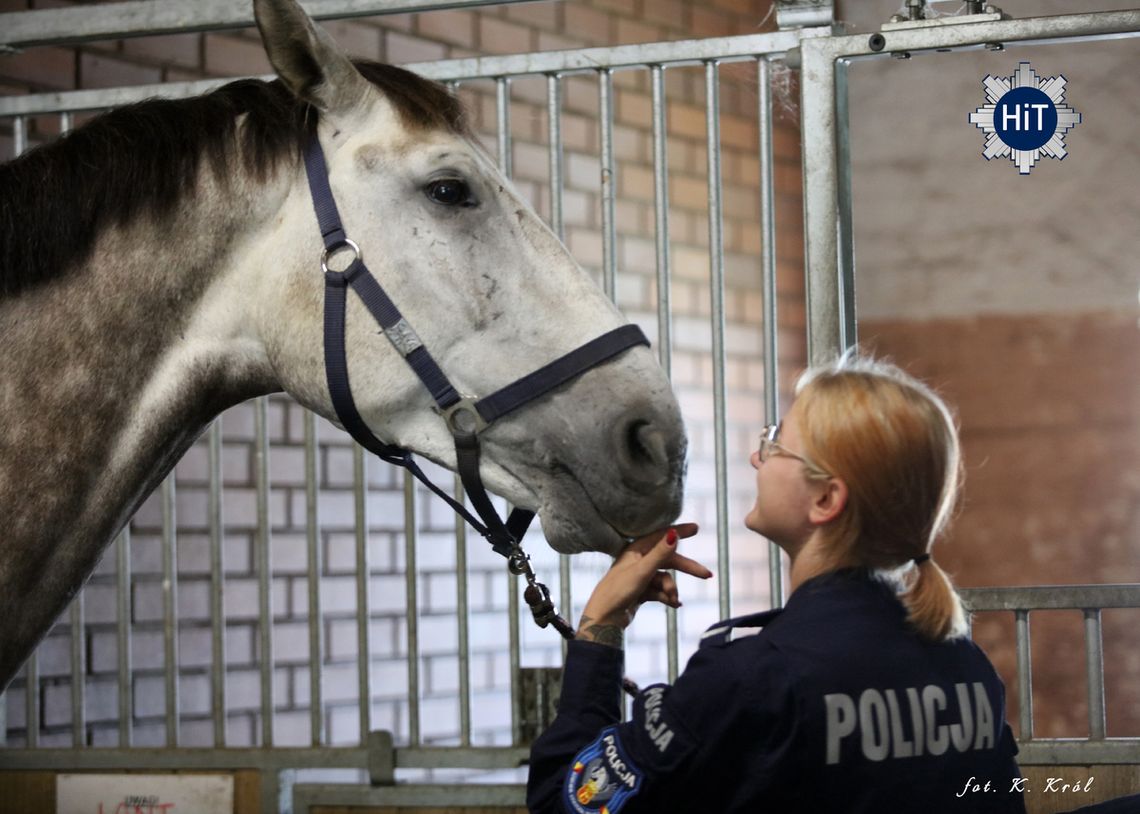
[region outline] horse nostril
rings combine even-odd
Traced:
[[[650,421],[643,418],[635,418],[624,423],[622,433],[618,438],[618,457],[625,480],[632,485],[643,487],[659,487],[669,482],[671,478],[671,469],[667,438],[664,432]]]

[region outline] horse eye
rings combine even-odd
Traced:
[[[474,205],[470,189],[466,183],[460,179],[438,179],[428,184],[425,190],[428,197],[434,202],[445,206]]]

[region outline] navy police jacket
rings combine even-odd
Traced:
[[[909,812],[1026,812],[1018,784],[1017,748],[1005,720],[1004,689],[987,657],[968,639],[934,644],[921,639],[905,621],[905,610],[889,586],[861,571],[849,570],[816,577],[797,588],[785,608],[714,625],[674,685],[652,685],[635,698],[631,720],[620,722],[622,651],[592,642],[570,642],[558,715],[532,748],[527,800],[532,813],[689,814],[772,811],[805,814]],[[731,637],[735,628],[763,627],[758,635]]]

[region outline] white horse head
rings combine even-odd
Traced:
[[[459,391],[482,397],[625,321],[480,148],[465,127],[461,107],[442,88],[395,69],[356,68],[292,0],[256,0],[257,17],[272,65],[294,94],[319,110],[319,136],[347,233],[359,244],[367,263]],[[639,347],[488,429],[483,436],[485,483],[517,505],[539,510],[548,539],[558,551],[618,550],[623,539],[667,524],[679,510],[684,448],[679,412],[664,375],[648,350]],[[286,390],[319,413],[334,415],[320,375],[322,277],[316,270],[321,247],[312,208],[300,174],[275,227],[264,236],[263,273],[257,274],[261,337]],[[352,389],[363,416],[379,437],[454,468],[453,438],[424,388],[353,297],[346,336]]]

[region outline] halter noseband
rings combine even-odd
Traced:
[[[329,183],[326,164],[313,121],[304,147],[303,158],[311,194],[325,248],[320,261],[326,282],[324,313],[324,350],[327,382],[337,417],[356,442],[386,461],[403,467],[444,500],[491,544],[494,550],[508,559],[515,574],[530,572],[519,545],[535,513],[515,508],[504,523],[494,508],[479,474],[479,433],[495,421],[636,345],[650,345],[639,326],[628,324],[608,332],[482,399],[461,394],[455,389],[401,313],[365,265],[359,248],[345,233]],[[468,497],[482,521],[426,477],[408,450],[379,440],[369,429],[357,409],[350,390],[345,347],[346,288],[353,289],[432,396],[455,441],[458,471]],[[353,253],[352,261],[342,272],[328,269],[329,257],[345,250]]]

